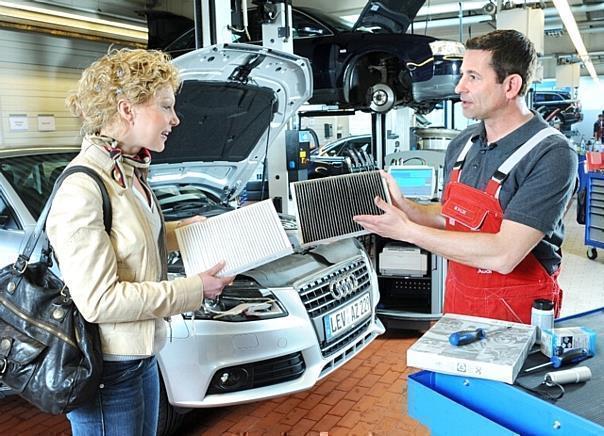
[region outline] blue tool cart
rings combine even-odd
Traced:
[[[591,368],[592,379],[584,383],[564,385],[565,395],[555,401],[548,401],[518,386],[494,381],[442,374],[429,371],[423,371],[410,375],[408,381],[408,414],[429,427],[432,435],[465,435],[469,434],[492,435],[604,435],[604,356],[604,307],[589,312],[557,320],[556,327],[583,326],[595,330],[597,335],[596,356],[577,364]],[[550,369],[517,377],[523,385],[534,387],[542,381],[545,373],[554,369]],[[528,356],[524,369],[548,360],[540,352]]]
[[[604,173],[600,172],[589,172],[587,175],[587,197],[586,210],[585,233],[585,244],[587,247],[587,257],[592,260],[597,258],[597,252],[596,248],[604,249]]]

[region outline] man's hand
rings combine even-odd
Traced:
[[[375,204],[385,213],[381,215],[358,215],[353,217],[353,220],[370,232],[388,238],[411,242],[409,240],[411,227],[415,225],[403,211],[394,206],[389,204],[379,197],[375,197]]]
[[[215,275],[225,267],[225,261],[221,261],[204,272],[200,273],[199,275],[203,283],[203,290],[204,298],[215,299],[221,294],[225,286],[233,282],[234,278],[233,276],[221,277]]]
[[[404,208],[404,197],[397,182],[395,180],[393,176],[383,170],[379,170],[381,177],[386,181],[391,200],[394,205],[399,208]]]

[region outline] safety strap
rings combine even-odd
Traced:
[[[552,127],[548,126],[538,132],[521,146],[505,160],[490,179],[487,185],[486,192],[498,198],[500,189],[503,182],[507,177],[513,168],[533,149],[543,140],[548,137],[554,135],[564,136],[559,131]],[[450,179],[452,181],[459,181],[461,174],[461,168],[469,151],[473,144],[472,138],[470,138],[459,155],[453,167]]]
[[[558,135],[563,136],[559,131],[552,127],[548,126],[537,133],[520,147],[502,163],[498,169],[491,178],[487,185],[486,192],[498,198],[501,187],[502,184],[512,170],[521,160],[543,140],[549,136]]]

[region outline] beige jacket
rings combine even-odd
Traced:
[[[60,265],[61,273],[79,310],[88,321],[99,324],[103,353],[107,355],[148,356],[153,354],[156,328],[162,328],[162,318],[199,308],[203,298],[202,279],[198,276],[160,282],[162,268],[157,239],[160,220],[158,212],[147,207],[136,197],[132,187],[134,168],[123,159],[118,161],[126,177],[126,188],[122,188],[110,175],[114,164],[107,151],[85,138],[81,151],[70,165],[85,165],[95,170],[103,179],[109,194],[113,211],[111,236],[104,230],[101,194],[94,180],[82,172],[69,176],[56,194],[47,222],[47,233]]]

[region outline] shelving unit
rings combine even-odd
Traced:
[[[443,258],[409,244],[384,238],[373,236],[374,250],[372,251],[379,282],[380,296],[377,313],[381,321],[389,328],[427,330],[432,322],[438,320],[442,315],[444,280],[446,273],[446,262]],[[395,246],[419,250],[420,254],[426,256],[427,263],[425,272],[421,274],[381,274],[380,255],[386,246]]]

